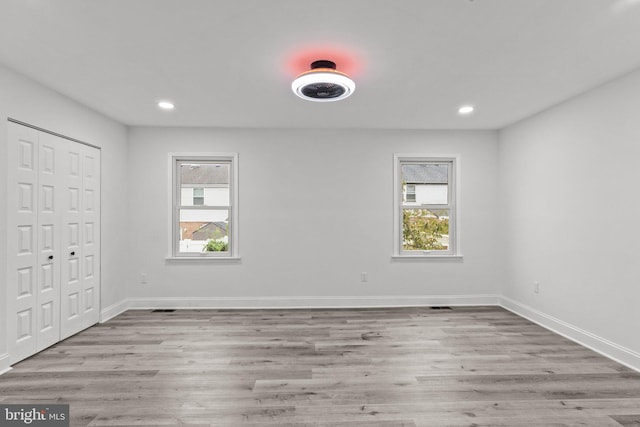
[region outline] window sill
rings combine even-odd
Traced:
[[[179,257],[169,256],[164,259],[168,263],[183,263],[181,262],[190,263],[240,263],[242,259],[238,256],[232,256],[216,257],[210,256],[186,257]]]
[[[459,262],[463,262],[463,255],[431,255],[425,254],[423,255],[392,255],[391,257],[392,261],[444,261]]]

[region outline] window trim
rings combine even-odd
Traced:
[[[440,154],[436,155],[395,153],[393,157],[393,246],[392,259],[449,259],[462,258],[461,245],[461,209],[460,196],[461,192],[460,177],[460,154]],[[451,210],[449,224],[450,230],[449,251],[406,251],[402,249],[402,215],[403,207],[402,202],[403,198],[402,183],[402,163],[420,163],[422,162],[449,162],[452,166],[448,191],[449,195],[449,206]]]
[[[167,261],[183,260],[188,261],[224,261],[240,259],[239,254],[239,240],[238,236],[239,224],[239,205],[238,190],[239,186],[238,173],[239,168],[238,153],[168,153],[169,174],[169,211],[168,252]],[[181,193],[178,187],[178,163],[185,161],[213,161],[226,162],[230,163],[229,218],[229,250],[221,253],[210,252],[180,254],[178,250],[179,245],[178,230],[178,210],[181,206],[180,201]]]

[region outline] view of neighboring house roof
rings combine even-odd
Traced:
[[[194,240],[207,240],[213,238],[218,238],[228,235],[228,223],[222,222],[212,222],[201,225],[198,230],[194,231],[191,238]]]
[[[402,166],[402,173],[403,181],[407,183],[418,184],[439,184],[448,182],[448,169],[447,165],[431,164],[416,164],[414,165],[406,164]]]
[[[181,169],[181,177],[182,187],[186,186],[189,187],[195,184],[202,186],[210,185],[229,184],[229,166],[220,164],[182,164]]]

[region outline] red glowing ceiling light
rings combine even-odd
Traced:
[[[353,78],[360,76],[363,66],[363,61],[356,52],[346,50],[341,46],[322,45],[302,46],[288,53],[284,62],[286,72],[292,77],[309,70],[309,64],[319,59],[328,59],[338,65],[341,72],[345,73]]]

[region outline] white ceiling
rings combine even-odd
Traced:
[[[170,0],[0,0],[0,63],[127,125],[324,128],[497,129],[536,113],[559,102],[640,67],[640,0]],[[290,81],[313,59],[335,60],[338,70],[349,71],[358,85],[353,96],[337,103],[315,103],[298,99],[290,90]],[[469,117],[459,117],[456,107],[465,103],[475,104],[477,111]],[[171,99],[177,106],[173,112],[160,111],[155,105],[159,99]]]

